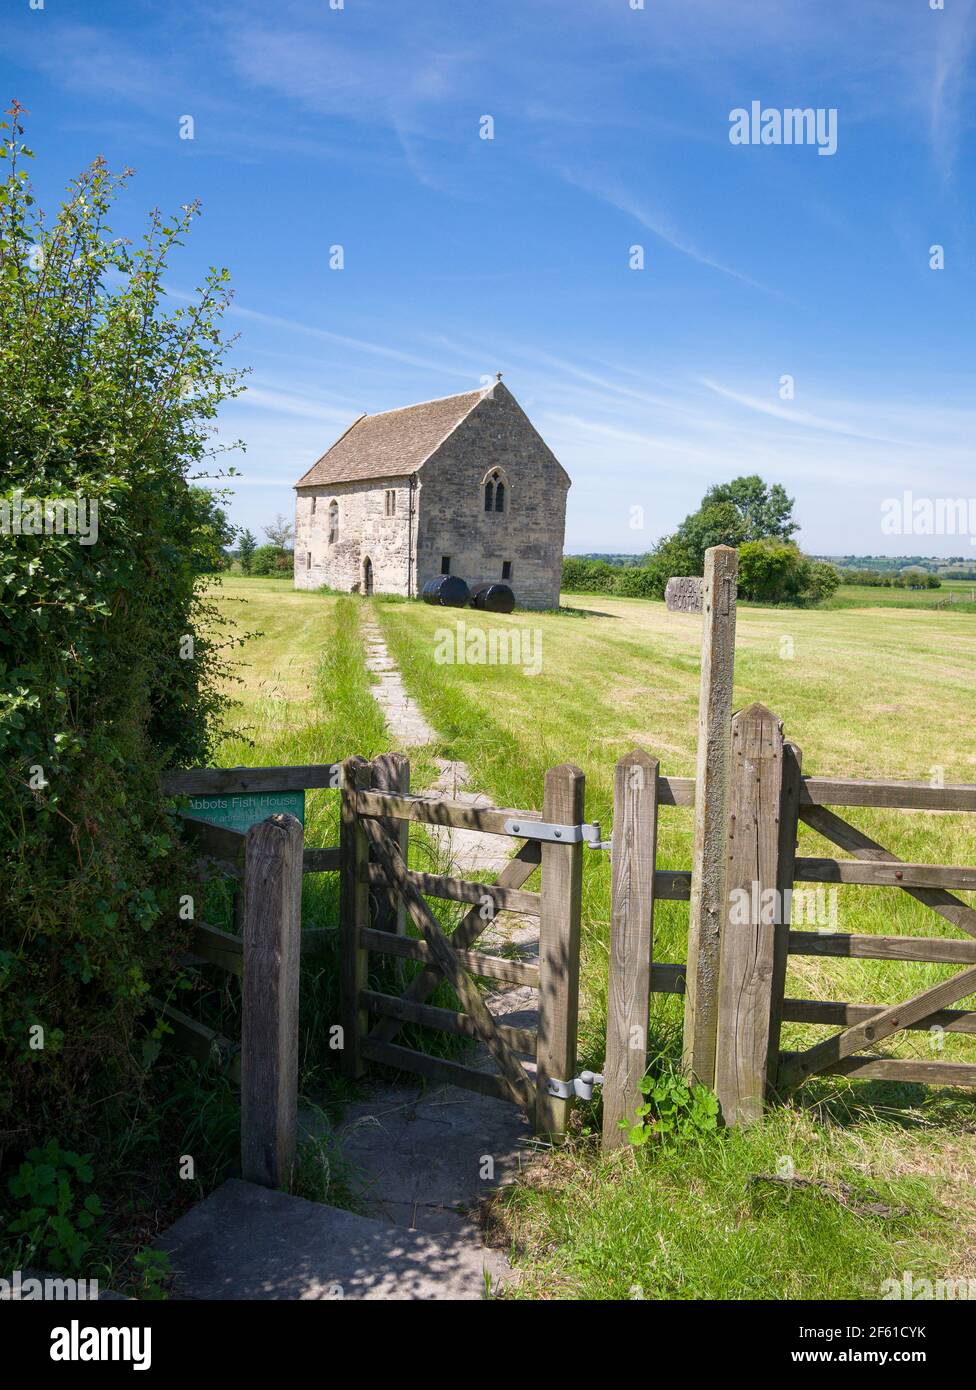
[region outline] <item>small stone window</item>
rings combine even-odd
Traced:
[[[396,489],[388,489],[385,491],[384,506],[384,511],[387,518],[396,514]]]
[[[312,559],[311,552],[306,552],[306,570],[310,572],[312,565]]]
[[[449,575],[451,571],[451,556],[442,556],[441,561],[441,575]]]
[[[505,560],[502,564],[502,580],[510,580],[512,577],[512,560]]]
[[[317,498],[314,494],[311,498],[311,504],[310,513],[313,517],[316,512]]]
[[[484,483],[484,509],[486,513],[495,512],[504,512],[506,500],[506,487],[505,482],[500,472],[496,470],[489,475]]]
[[[329,514],[328,541],[330,545],[337,543],[339,536],[339,522],[338,505],[337,501],[333,499],[329,505]]]

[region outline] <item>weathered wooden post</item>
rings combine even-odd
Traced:
[[[364,1065],[361,1053],[361,1043],[367,1031],[368,1017],[361,1003],[361,993],[368,984],[368,952],[362,947],[360,932],[369,926],[369,888],[365,878],[369,854],[368,841],[356,809],[356,792],[370,788],[372,767],[364,758],[356,756],[344,760],[341,799],[340,852],[340,978],[343,1039],[342,1063],[345,1075],[353,1079],[362,1075]]]
[[[243,990],[241,1068],[241,1161],[244,1180],[275,1188],[289,1185],[295,1154],[297,1123],[299,984],[303,851],[303,827],[296,817],[278,813],[251,827],[247,832],[244,867]]]
[[[392,752],[377,755],[372,761],[372,789],[390,795],[408,795],[410,788],[410,760],[402,753]],[[377,894],[373,924],[376,929],[404,935],[406,931],[406,909],[402,900],[392,887]],[[407,820],[386,817],[379,820],[380,827],[399,848],[404,864],[408,863],[409,824]]]
[[[732,721],[732,761],[729,812],[726,900],[721,939],[719,999],[715,1087],[727,1125],[748,1123],[761,1118],[765,1096],[771,1031],[775,944],[782,907],[779,863],[780,819],[783,785],[783,723],[763,705],[755,704],[735,715]]]
[[[718,994],[719,945],[724,899],[726,831],[736,612],[737,550],[720,545],[705,552],[704,578],[673,578],[667,583],[667,605],[672,610],[703,613],[695,798],[694,838],[683,1041],[683,1068],[709,1088],[714,1085]]]
[[[604,1068],[602,1145],[607,1151],[626,1143],[625,1123],[635,1124],[635,1110],[641,1102],[640,1083],[646,1069],[653,930],[654,879],[656,847],[658,762],[639,748],[619,760],[615,768],[613,824],[611,855],[612,885],[606,1048]]]
[[[541,842],[542,887],[540,916],[539,1005],[536,1118],[536,1132],[559,1137],[567,1131],[573,1096],[550,1092],[551,1081],[571,1087],[576,1075],[579,978],[579,961],[583,843]],[[584,821],[585,778],[580,768],[567,764],[550,769],[545,777],[543,821],[549,824],[579,825]]]

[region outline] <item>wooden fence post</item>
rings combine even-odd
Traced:
[[[303,826],[294,816],[277,813],[247,831],[244,870],[243,993],[241,1068],[241,1161],[244,1180],[275,1188],[289,1185],[295,1155],[297,1120],[299,982],[303,853]]]
[[[721,948],[715,1087],[727,1125],[751,1122],[761,1117],[765,1094],[771,1024],[776,924],[781,912],[778,869],[783,771],[783,723],[762,704],[753,704],[732,719],[732,768],[729,803],[728,864]]]
[[[549,1080],[571,1082],[575,1079],[578,1015],[580,931],[583,845],[541,842],[542,884],[540,918],[540,969],[537,1067],[536,1132],[557,1137],[566,1133],[573,1098],[548,1094]],[[542,820],[548,823],[581,824],[584,818],[585,779],[581,769],[566,763],[546,772]]]
[[[619,760],[615,768],[613,825],[611,857],[612,883],[607,1023],[603,1094],[603,1149],[611,1150],[627,1142],[623,1123],[636,1124],[635,1111],[641,1100],[639,1084],[646,1070],[653,930],[654,875],[656,852],[658,762],[639,748]]]
[[[792,901],[799,820],[799,801],[802,782],[802,751],[797,745],[786,741],[783,745],[783,762],[777,873],[777,885],[780,895],[781,910],[774,928],[774,944],[769,1037],[766,1082],[767,1099],[776,1098],[782,1019],[789,951],[789,937],[792,919]]]
[[[726,823],[729,779],[729,745],[734,667],[737,567],[737,550],[722,545],[706,550],[702,594],[703,621],[697,750],[692,883],[689,923],[683,1046],[684,1069],[709,1088],[714,1087],[720,940],[725,892]]]
[[[410,760],[402,753],[393,752],[377,755],[372,761],[373,772],[372,789],[391,795],[407,795],[410,789]],[[377,893],[373,926],[377,929],[406,935],[406,908],[401,898],[391,889]],[[409,821],[386,817],[379,820],[380,827],[399,847],[404,864],[408,863]]]
[[[341,800],[340,850],[340,964],[341,1012],[343,1035],[342,1070],[347,1077],[354,1079],[362,1075],[364,1067],[360,1046],[368,1028],[368,1018],[361,1002],[361,993],[368,984],[368,953],[361,945],[360,931],[369,926],[369,888],[364,876],[369,856],[368,840],[355,807],[355,792],[369,788],[372,774],[371,766],[365,759],[355,756],[344,761]]]

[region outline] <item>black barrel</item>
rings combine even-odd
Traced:
[[[495,582],[489,582],[476,587],[471,596],[472,607],[485,611],[499,613],[510,613],[514,610],[515,598],[513,591],[507,584]]]
[[[421,597],[427,604],[463,608],[469,603],[470,593],[467,583],[461,578],[451,575],[442,575],[424,584]]]

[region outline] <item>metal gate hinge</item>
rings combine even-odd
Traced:
[[[505,833],[543,842],[571,844],[576,843],[585,843],[589,848],[604,849],[609,847],[609,842],[601,840],[601,829],[599,823],[585,823],[572,825],[514,818],[508,818],[504,825]]]
[[[603,1084],[604,1079],[603,1075],[589,1071],[582,1071],[579,1076],[569,1081],[565,1081],[551,1078],[546,1082],[546,1091],[549,1095],[563,1099],[571,1099],[575,1097],[585,1100],[592,1100],[593,1085]]]

